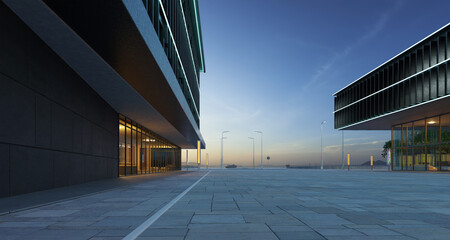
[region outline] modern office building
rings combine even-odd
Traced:
[[[392,170],[402,170],[449,171],[450,147],[450,23],[443,27],[399,54],[345,87],[334,94],[335,106],[334,116],[335,120],[335,128],[341,130],[392,130]]]
[[[195,149],[199,140],[203,149],[206,145],[199,130],[200,120],[199,97],[200,75],[205,69],[198,4],[197,0],[120,0],[102,1],[80,0],[1,0],[0,8],[0,197],[8,196],[107,178],[181,169],[181,149]]]

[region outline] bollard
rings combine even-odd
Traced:
[[[348,172],[350,169],[350,153],[347,154],[347,158]]]
[[[197,157],[198,171],[200,171],[201,165],[201,142],[199,141],[197,141]]]
[[[372,172],[373,170],[373,156],[371,156],[370,161],[371,167]]]

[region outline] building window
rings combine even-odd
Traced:
[[[133,175],[138,174],[144,174],[158,172],[163,172],[175,170],[179,170],[181,167],[181,149],[177,146],[169,142],[135,122],[121,115],[120,114],[119,121],[119,176]]]
[[[395,126],[392,129],[392,151],[393,157],[392,166],[393,170],[435,171],[449,171],[450,149],[450,114],[445,114],[440,116],[437,116]]]

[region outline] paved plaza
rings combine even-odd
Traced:
[[[169,208],[152,224],[139,235],[137,239],[215,239],[389,239],[450,239],[450,174],[440,173],[413,173],[403,172],[323,170],[273,169],[263,170],[228,169],[224,170],[181,172],[175,174],[149,178],[131,185],[126,185],[68,200],[10,213],[0,216],[0,239],[121,239],[128,235],[161,210],[170,202],[195,183],[198,183]],[[198,182],[205,174],[209,174]]]

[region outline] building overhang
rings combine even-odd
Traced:
[[[337,129],[340,130],[390,130],[395,125],[431,117],[436,116],[442,114],[448,113],[448,106],[450,106],[450,95],[446,95],[426,102],[421,103],[402,109],[359,122]]]
[[[381,64],[370,71],[359,78],[350,83],[333,94],[333,96],[336,96],[344,90],[361,80],[385,66],[389,63],[396,59],[396,58],[401,56],[407,52],[420,44],[424,42],[432,36],[449,26],[450,26],[450,23],[448,23],[442,27],[434,32],[425,37],[413,45],[398,54]]]
[[[138,62],[128,64],[134,64],[141,68],[145,66],[146,70],[119,74],[117,67],[113,67],[103,58],[51,9],[42,0],[4,0],[5,4],[31,29],[64,61],[82,78],[109,104],[118,112],[130,118],[181,148],[196,148],[198,139],[202,144],[202,148],[205,148],[205,143],[180,87],[161,46],[159,40],[143,7],[136,7],[135,5],[143,2],[129,0],[117,1],[121,8],[122,13],[126,11],[129,15],[118,16],[121,24],[127,24],[128,32],[123,34],[133,34],[131,38],[142,38],[140,46],[133,46],[142,51],[142,55],[138,56]]]

